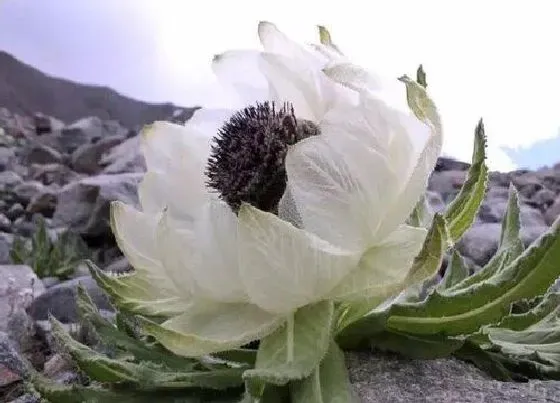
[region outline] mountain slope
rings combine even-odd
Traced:
[[[194,111],[194,108],[179,108],[170,103],[160,104],[152,104],[128,98],[109,88],[105,87],[82,84],[59,78],[52,77],[20,61],[8,53],[0,51],[0,107],[4,107],[14,113],[28,116],[38,112],[60,119],[68,123],[87,116],[96,116],[104,120],[117,120],[124,126],[131,128],[158,120],[168,118],[178,109]]]

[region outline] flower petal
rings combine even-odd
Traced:
[[[359,258],[358,254],[336,247],[310,233],[297,228],[273,214],[261,211],[247,204],[243,204],[238,214],[239,222],[239,255],[240,269],[250,301],[267,311],[285,314],[309,303],[318,301],[355,267]]]
[[[260,70],[260,52],[253,50],[235,50],[225,52],[214,57],[212,63],[212,69],[219,82],[226,86],[234,89],[242,105],[248,105],[253,104],[257,101],[265,101],[268,97],[268,82]]]
[[[211,201],[205,205],[192,230],[188,228],[181,228],[182,223],[174,221],[171,217],[165,214],[160,223],[158,236],[165,268],[185,292],[198,298],[230,303],[248,301],[239,274],[237,253],[237,218],[228,205],[220,201]]]
[[[378,226],[387,210],[390,209],[400,178],[396,177],[385,156],[347,134],[345,126],[326,126],[321,126],[322,135],[299,142],[289,150],[286,160],[286,168],[288,176],[288,185],[298,208],[305,229],[333,244],[343,248],[361,251],[370,246]]]
[[[439,115],[433,102],[428,96],[423,88],[413,83],[416,92],[417,102],[417,107],[423,109],[415,112],[418,116],[425,116],[423,123],[419,119],[407,121],[409,125],[408,129],[412,135],[428,135],[427,141],[425,141],[424,146],[419,155],[416,159],[416,163],[393,207],[384,218],[377,235],[382,238],[392,231],[399,225],[405,222],[427,188],[428,180],[441,153],[443,137],[443,133]]]
[[[140,323],[144,331],[156,338],[166,348],[176,354],[186,356],[201,356],[213,353],[237,348],[252,341],[259,339],[271,333],[283,323],[284,318],[264,311],[253,305],[247,304],[209,304],[205,303],[194,305],[184,313],[167,321],[160,325],[140,317]]]
[[[166,196],[167,205],[174,216],[190,221],[197,215],[200,208],[209,197],[205,184],[206,179],[205,172],[207,160],[210,152],[210,136],[198,130],[201,125],[183,126],[165,122],[156,122],[143,132],[143,150],[149,172],[157,172],[160,182],[156,188],[145,185],[142,196],[143,201],[150,199],[148,192],[152,191],[156,192],[163,191]],[[152,204],[161,203],[162,195],[151,196]]]
[[[369,249],[362,258],[359,264],[359,268],[352,273],[329,294],[332,298],[339,301],[365,298],[379,297],[383,299],[401,291],[408,285],[404,283],[413,261],[420,251],[428,230],[402,225],[382,243]]]

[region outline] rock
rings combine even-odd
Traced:
[[[118,174],[116,175],[101,175],[85,178],[64,187],[59,194],[57,206],[53,218],[53,226],[68,227],[82,234],[94,236],[107,234],[110,230],[109,223],[109,202],[119,200],[129,204],[137,205],[138,201],[137,192],[137,185],[143,175],[139,174]]]
[[[555,192],[549,189],[545,188],[536,192],[531,199],[534,203],[538,205],[544,212],[547,208],[554,203],[556,196]]]
[[[1,213],[0,214],[0,232],[7,232],[11,231],[12,222],[11,221],[5,214]]]
[[[446,206],[442,198],[439,193],[431,191],[427,191],[426,196],[428,203],[435,213],[436,212],[440,212],[444,210]]]
[[[495,403],[560,402],[560,381],[543,381],[533,380],[527,383],[501,382],[494,380],[470,364],[454,359],[420,360],[410,360],[393,356],[368,353],[346,353],[350,379],[358,396],[358,401],[365,403],[427,402],[434,403]]]
[[[34,164],[29,167],[29,177],[31,180],[38,181],[45,185],[49,185],[53,184],[58,185],[65,185],[82,177],[81,175],[73,171],[65,165],[61,164],[48,164],[42,165],[38,164]]]
[[[468,171],[471,164],[453,159],[454,158],[443,157],[439,157],[437,161],[434,169],[436,172],[449,171]]]
[[[0,387],[3,387],[12,383],[20,380],[27,375],[27,367],[23,357],[19,353],[14,343],[8,336],[6,333],[0,331]]]
[[[497,250],[501,232],[501,223],[481,223],[470,228],[463,236],[457,245],[459,252],[463,255],[468,257],[473,260],[476,265],[481,266],[487,263]]]
[[[46,145],[36,144],[29,151],[26,158],[27,164],[43,164],[60,163],[63,161],[63,157],[61,153],[53,148]]]
[[[3,171],[10,170],[13,166],[16,160],[16,158],[15,149],[11,147],[0,147],[0,172]]]
[[[45,115],[41,113],[36,113],[33,118],[33,122],[35,127],[35,132],[38,136],[55,132],[60,131],[64,127],[64,123],[61,121],[52,117]]]
[[[112,308],[107,297],[90,276],[85,276],[63,282],[48,289],[41,295],[33,301],[28,310],[34,320],[47,320],[49,312],[60,321],[64,323],[76,323],[78,320],[78,315],[76,301],[77,289],[79,284],[82,284],[96,305],[101,309],[112,310]]]
[[[550,226],[555,221],[558,216],[560,216],[560,195],[559,195],[551,206],[545,211],[544,218],[546,224]]]
[[[14,203],[6,213],[6,215],[9,219],[13,221],[22,216],[25,212],[25,208],[19,203]]]
[[[440,195],[445,203],[449,203],[455,196],[458,193],[464,182],[466,177],[466,172],[462,171],[443,171],[431,175],[428,186],[428,190],[436,192]]]
[[[4,171],[0,173],[0,192],[5,192],[11,190],[18,185],[24,181],[21,176],[14,172],[10,171]]]
[[[42,194],[47,193],[55,193],[50,188],[37,181],[29,181],[18,184],[14,189],[13,192],[17,198],[18,201],[26,205],[35,197]]]
[[[102,120],[97,117],[86,117],[75,122],[63,128],[60,133],[60,143],[61,147],[65,152],[70,153],[74,152],[79,146],[93,142],[102,138],[107,134]]]
[[[22,265],[0,265],[0,330],[5,332],[12,314],[22,309],[26,309],[32,302],[35,299],[41,295],[45,290],[43,283],[37,277],[30,266]]]
[[[529,199],[536,193],[544,188],[543,184],[539,180],[533,172],[527,172],[517,176],[513,175],[512,179],[512,183],[515,185],[519,192],[519,194]]]
[[[103,155],[100,161],[100,165],[104,167],[103,173],[108,174],[113,174],[129,172],[133,172],[142,173],[146,171],[145,161],[140,148],[140,136],[136,136],[125,141],[119,145],[111,149],[110,151]]]
[[[61,283],[61,280],[57,277],[44,277],[41,279],[46,289],[50,288]]]
[[[46,217],[52,217],[56,207],[57,203],[57,194],[51,191],[46,191],[43,193],[37,194],[32,197],[29,203],[26,208],[26,212],[33,214],[34,213],[39,213]]]
[[[71,155],[71,167],[77,172],[93,175],[99,173],[102,169],[100,162],[102,155],[123,141],[123,137],[119,136],[112,136],[104,138],[93,144],[85,144],[77,148]]]
[[[0,265],[2,265],[10,263],[10,252],[14,237],[13,235],[8,233],[0,232]]]
[[[112,262],[109,265],[105,267],[105,271],[113,273],[124,273],[132,271],[133,269],[129,263],[126,257],[122,257]]]

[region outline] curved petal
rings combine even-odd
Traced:
[[[214,137],[218,131],[235,112],[229,109],[207,108],[201,108],[196,110],[191,118],[186,122],[184,126],[189,132],[194,130],[195,134],[184,134],[195,138],[201,148],[201,155],[203,159],[206,159],[208,150],[207,140]]]
[[[155,245],[155,237],[156,227],[159,216],[142,213],[131,206],[119,201],[115,201],[110,204],[111,216],[111,225],[117,244],[129,262],[144,280],[151,282],[157,282],[159,287],[165,292],[172,293],[167,296],[179,295],[172,281],[166,274],[161,262],[159,252]]]
[[[292,40],[278,29],[275,24],[265,21],[261,21],[258,26],[258,32],[259,38],[265,52],[284,56],[293,59],[293,62],[299,62],[310,66],[314,69],[321,69],[327,60],[319,53],[309,51],[308,49]]]
[[[138,318],[144,331],[154,337],[169,350],[178,355],[195,357],[236,348],[266,336],[271,333],[283,323],[284,318],[264,311],[253,305],[247,304],[212,304],[203,303],[194,305],[184,313],[167,321],[160,325],[142,318]]]
[[[154,171],[147,171],[138,186],[138,196],[142,210],[145,213],[154,215],[162,212],[169,203],[168,198],[169,195],[168,190],[169,185],[164,174]]]
[[[225,52],[214,57],[212,63],[212,69],[221,84],[234,89],[242,104],[248,105],[253,104],[257,101],[264,101],[268,99],[269,90],[267,81],[260,69],[260,56],[261,52],[254,50],[236,50]]]
[[[144,186],[142,197],[144,201],[150,198],[146,193],[150,191],[165,191],[167,206],[175,217],[190,221],[197,215],[200,208],[210,196],[205,185],[206,179],[205,172],[207,160],[210,152],[210,143],[211,139],[207,134],[199,131],[197,125],[185,126],[164,122],[156,122],[143,132],[143,150],[149,172],[155,172],[161,182],[154,188],[150,188],[149,184]],[[157,198],[161,203],[162,197],[160,195],[151,197],[153,203]]]
[[[329,295],[333,299],[340,301],[365,298],[378,297],[383,299],[399,292],[408,285],[405,281],[414,259],[420,251],[427,233],[427,229],[407,226],[402,225],[382,243],[371,248],[365,253],[360,261],[358,269],[353,272],[338,285]]]
[[[378,226],[393,200],[400,178],[396,177],[385,156],[348,135],[344,126],[321,126],[322,135],[307,139],[298,143],[289,150],[286,159],[286,169],[288,176],[288,185],[296,203],[305,229],[333,244],[344,248],[362,251],[371,245]]]
[[[270,312],[285,314],[309,303],[320,300],[327,293],[356,266],[359,255],[334,246],[310,233],[296,228],[273,214],[261,211],[247,204],[242,204],[239,213],[239,260],[241,275],[251,302]]]
[[[271,100],[280,103],[289,102],[294,106],[296,117],[316,122],[320,121],[325,112],[337,101],[335,83],[331,81],[319,70],[299,60],[289,58],[278,54],[262,53],[260,66],[263,73],[268,80]]]
[[[424,117],[422,122],[418,119],[414,122],[410,119],[409,124],[414,126],[408,128],[410,135],[421,135],[427,133],[428,137],[424,144],[423,148],[416,159],[416,163],[393,207],[384,218],[377,235],[382,239],[408,218],[414,207],[426,190],[429,178],[441,153],[443,138],[443,132],[438,112],[433,102],[428,96],[425,90],[415,83],[411,83],[413,90],[409,92],[409,97],[416,97],[411,101],[411,108],[419,118]]]
[[[182,227],[182,223],[175,221],[165,213],[158,228],[158,235],[164,267],[185,293],[197,298],[230,303],[248,301],[239,275],[237,252],[237,218],[228,205],[220,201],[213,201],[206,204],[192,229]]]

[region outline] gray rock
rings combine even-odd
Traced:
[[[136,136],[128,139],[119,145],[113,148],[102,156],[100,163],[104,168],[102,173],[109,174],[113,174],[129,172],[134,172],[141,173],[146,171],[145,161],[140,148],[140,136]]]
[[[53,226],[68,227],[82,234],[93,235],[103,235],[109,233],[109,205],[111,201],[118,200],[134,205],[138,204],[137,189],[138,183],[143,175],[139,174],[120,174],[116,175],[101,175],[82,179],[64,187],[59,194],[57,207],[53,217]]]
[[[20,354],[16,346],[6,333],[0,331],[0,373],[3,373],[2,369],[6,369],[21,378],[25,377],[28,372],[26,363],[24,359]]]
[[[533,196],[531,200],[539,206],[543,210],[547,208],[554,203],[556,197],[556,193],[549,189],[545,188],[536,192]]]
[[[43,277],[41,280],[46,289],[50,288],[61,283],[61,280],[57,277]]]
[[[427,191],[426,196],[428,203],[435,213],[436,212],[442,212],[445,208],[446,206],[442,198],[439,193],[432,191]]]
[[[48,289],[41,295],[33,301],[28,310],[29,313],[34,320],[47,320],[49,312],[60,321],[64,323],[74,323],[78,321],[78,315],[76,301],[77,289],[79,284],[82,284],[96,305],[101,309],[113,310],[106,295],[97,285],[95,281],[89,276],[82,277],[63,282]]]
[[[539,181],[538,177],[532,172],[527,172],[517,176],[513,175],[512,179],[512,183],[515,185],[519,192],[519,194],[529,199],[539,191],[544,188],[543,184]]]
[[[11,221],[5,214],[1,213],[0,214],[0,232],[7,232],[11,231],[11,227],[12,223]]]
[[[21,183],[14,188],[13,192],[16,196],[19,201],[27,205],[32,199],[38,195],[46,193],[53,193],[54,191],[50,188],[37,181],[29,181]]]
[[[43,164],[60,163],[63,161],[63,157],[61,153],[53,148],[46,145],[40,144],[35,144],[28,152],[26,158],[27,164]]]
[[[501,231],[501,223],[480,223],[470,228],[458,243],[457,247],[461,254],[468,257],[473,260],[476,265],[481,266],[487,263],[497,250]]]
[[[13,313],[26,308],[45,291],[44,285],[37,277],[30,266],[23,265],[0,265],[0,331],[6,331],[10,318]]]
[[[23,182],[23,180],[20,175],[12,171],[4,171],[0,173],[0,192],[4,192],[12,189],[18,185]]]
[[[45,192],[33,195],[26,208],[26,212],[31,213],[39,213],[43,215],[48,217],[52,217],[56,207],[58,196],[55,192],[45,188]]]
[[[16,162],[16,158],[15,149],[11,147],[2,147],[4,146],[0,147],[0,171],[10,170]]]
[[[71,165],[74,171],[91,175],[99,173],[102,169],[100,162],[102,155],[116,146],[124,140],[122,136],[116,136],[106,137],[93,144],[83,144],[74,151],[71,156]]]
[[[108,272],[115,273],[124,273],[133,270],[126,257],[122,257],[112,262],[107,266],[106,266],[104,270]]]
[[[60,141],[61,147],[65,152],[70,153],[74,152],[79,147],[85,144],[92,143],[110,135],[119,134],[123,133],[119,129],[124,130],[114,123],[108,122],[103,122],[99,117],[86,117],[71,124],[62,129],[60,135]]]
[[[10,263],[10,252],[14,237],[13,235],[8,233],[0,232],[0,265],[2,265]]]
[[[560,214],[560,195],[559,195],[551,206],[545,211],[544,218],[546,224],[548,225],[552,225],[552,224]]]
[[[22,216],[25,212],[25,208],[19,203],[15,203],[10,207],[6,213],[6,215],[9,219],[13,221],[18,218]]]
[[[492,379],[484,373],[471,365],[455,359],[419,360],[410,360],[394,356],[376,355],[369,353],[347,353],[347,360],[350,378],[361,403],[479,403],[495,403],[560,402],[560,381],[531,381],[527,383],[501,382]]]
[[[464,182],[466,177],[466,171],[444,171],[442,172],[436,172],[431,175],[428,186],[428,190],[436,192],[440,195],[445,203],[449,203],[453,198],[458,193]]]
[[[42,165],[38,164],[34,164],[29,167],[29,179],[40,182],[45,185],[49,185],[53,184],[58,185],[65,185],[73,181],[80,179],[83,176],[75,172],[65,165],[61,164],[48,164]]]
[[[36,113],[33,118],[33,122],[35,127],[35,133],[38,135],[42,135],[60,131],[64,127],[64,123],[61,121],[52,117],[45,115],[41,113]]]
[[[455,159],[446,157],[439,157],[437,161],[434,169],[436,172],[447,171],[467,171],[470,167],[470,163],[459,161]]]

